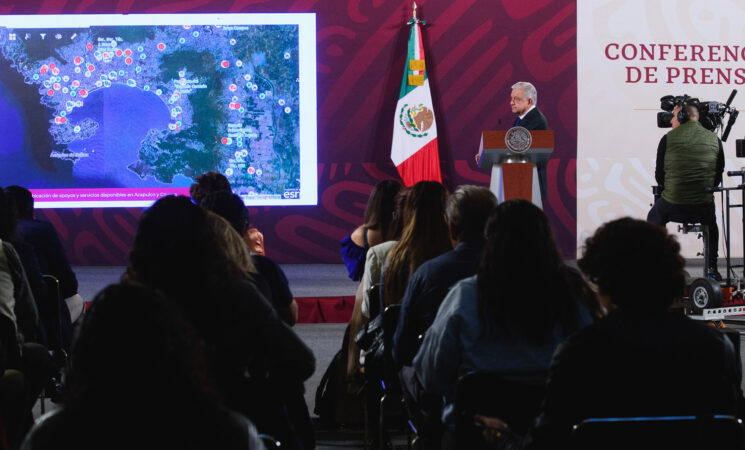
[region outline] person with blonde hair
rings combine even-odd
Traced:
[[[249,220],[248,210],[242,200],[238,195],[228,191],[220,191],[209,194],[199,203],[202,208],[225,219],[246,245],[241,245],[237,242],[234,235],[225,229],[225,224],[221,222],[217,224],[221,233],[226,233],[225,239],[229,241],[225,243],[225,251],[253,274],[250,277],[275,308],[281,317],[288,325],[292,326],[297,322],[298,312],[298,307],[289,288],[289,283],[284,273],[279,265],[268,257],[253,252],[251,245],[245,238]]]
[[[249,281],[256,281],[257,271],[247,245],[240,235],[226,219],[219,215],[210,211],[206,211],[208,224],[212,227],[216,234],[218,246],[233,265],[234,275]],[[256,283],[260,290],[262,290],[262,286]],[[263,292],[270,299],[270,294]]]

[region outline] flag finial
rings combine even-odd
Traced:
[[[413,20],[415,21],[417,20],[417,16],[416,9],[417,11],[417,6],[416,2],[413,2]]]

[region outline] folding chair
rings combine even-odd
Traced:
[[[482,436],[482,429],[474,420],[474,415],[479,414],[484,416],[498,418],[507,423],[513,432],[524,435],[528,430],[537,416],[545,395],[546,371],[511,371],[507,372],[471,372],[463,376],[458,380],[455,405],[456,419],[456,440],[457,448],[479,449],[487,447]]]
[[[590,418],[574,426],[572,437],[575,449],[580,450],[601,448],[610,450],[631,448],[637,450],[669,448],[679,450],[707,449],[728,450],[743,449],[745,445],[742,420],[730,415],[711,415],[705,416],[632,417],[616,418]]]

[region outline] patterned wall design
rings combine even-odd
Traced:
[[[410,16],[411,0],[388,0],[147,0],[15,0],[0,4],[1,14],[137,13],[314,12],[317,16],[318,126],[318,207],[269,207],[251,208],[252,223],[264,233],[268,255],[283,263],[339,263],[338,241],[361,222],[367,195],[378,180],[398,176],[389,158],[394,110],[403,69],[408,29],[403,25]],[[574,257],[576,242],[576,6],[574,1],[524,0],[419,0],[419,16],[430,24],[422,29],[437,119],[444,182],[450,189],[465,183],[488,185],[488,172],[477,168],[472,156],[477,151],[481,130],[507,128],[513,123],[508,104],[511,83],[520,80],[531,80],[539,90],[539,106],[555,131],[556,149],[548,168],[550,193],[546,209],[564,256]],[[124,265],[141,210],[137,209],[97,209],[45,210],[38,215],[58,226],[74,265]]]

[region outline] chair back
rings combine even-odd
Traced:
[[[706,416],[635,417],[627,418],[595,418],[587,419],[573,427],[573,448],[578,450],[591,449],[632,449],[636,450],[669,448],[679,450],[687,450],[711,448],[719,450],[742,449],[745,443],[742,420],[730,415],[712,415]]]
[[[398,379],[397,375],[398,371],[393,360],[392,355],[393,336],[394,336],[401,310],[401,304],[395,304],[384,308],[382,319],[382,323],[384,350],[384,380],[389,380],[398,384]]]
[[[21,370],[21,346],[18,338],[16,325],[10,317],[0,314],[0,347],[2,351],[4,360],[4,366],[0,369],[14,369]]]
[[[48,346],[51,350],[55,350],[63,348],[62,328],[61,324],[60,295],[60,285],[58,279],[51,275],[45,274],[41,276],[45,285],[46,285],[47,295],[45,306],[49,313],[49,316],[42,315],[43,325],[47,334]]]
[[[506,372],[472,372],[463,376],[458,380],[455,405],[456,419],[456,438],[457,448],[466,448],[473,449],[486,448],[482,435],[482,429],[478,427],[473,418],[475,414],[499,418],[508,424],[511,430],[519,434],[525,434],[533,423],[538,414],[545,395],[545,384],[548,371],[510,371]]]
[[[376,283],[371,286],[368,290],[369,307],[369,316],[371,320],[376,317],[380,314],[381,308],[381,299],[380,295],[381,291],[381,283]]]

